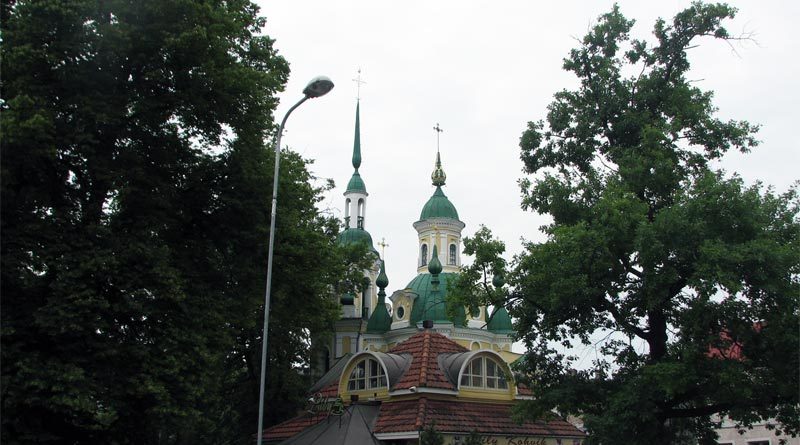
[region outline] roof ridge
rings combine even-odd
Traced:
[[[428,363],[428,359],[430,351],[430,331],[424,331],[423,340],[422,351],[421,364],[420,377],[419,381],[421,386],[427,386]]]
[[[415,429],[419,431],[425,426],[425,419],[427,411],[427,398],[422,396],[419,400],[418,410],[417,413],[415,425]]]

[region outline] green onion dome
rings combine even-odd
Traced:
[[[437,186],[434,193],[424,206],[420,215],[420,220],[423,220],[431,218],[449,218],[457,220],[459,219],[457,211],[455,207],[445,195],[442,190],[441,186]]]

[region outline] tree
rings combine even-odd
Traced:
[[[468,435],[463,444],[466,445],[483,445],[485,441],[484,440],[482,436],[475,430],[474,430]]]
[[[2,442],[11,444],[36,442],[115,443],[249,443],[255,433],[262,317],[273,159],[263,140],[275,130],[272,114],[288,75],[288,65],[261,31],[266,23],[250,1],[77,0],[5,2],[2,9],[2,198],[0,219],[2,238]],[[269,398],[291,404],[298,387],[305,387],[302,367],[313,331],[329,329],[336,312],[327,292],[344,276],[359,273],[348,261],[359,261],[358,253],[335,247],[336,222],[320,214],[315,207],[323,189],[312,185],[307,160],[287,151],[282,167],[271,329]],[[271,422],[293,413],[272,411]]]
[[[436,424],[434,420],[432,423],[422,430],[421,429],[420,434],[419,445],[444,445],[444,438],[442,434],[436,429]]]
[[[595,442],[664,444],[689,439],[713,444],[712,414],[723,414],[745,425],[760,419],[778,418],[780,433],[800,433],[798,387],[800,229],[796,188],[780,195],[762,184],[746,185],[739,177],[711,167],[731,148],[745,152],[756,146],[756,126],[743,121],[723,121],[715,117],[712,95],[688,80],[688,51],[702,39],[732,40],[721,22],[735,15],[735,9],[723,4],[694,3],[668,23],[659,19],[654,27],[655,43],[629,38],[633,24],[616,8],[604,15],[564,61],[564,68],[579,77],[580,87],[556,93],[545,122],[530,123],[520,139],[521,156],[528,178],[522,179],[523,208],[552,215],[552,223],[543,228],[548,240],[542,243],[527,243],[509,280],[514,287],[510,302],[518,331],[529,350],[519,367],[538,396],[523,407],[529,416],[545,416],[551,409],[583,416]],[[555,345],[572,346],[575,341],[600,347],[592,369],[577,371]]]
[[[467,307],[470,313],[478,313],[480,307],[501,306],[505,304],[507,296],[501,288],[506,274],[506,262],[501,255],[505,252],[505,245],[501,240],[494,238],[490,229],[482,225],[473,237],[464,237],[463,242],[464,248],[463,253],[475,258],[470,265],[462,267],[457,277],[448,283],[448,297],[447,306],[448,316],[452,318],[456,317],[460,308]]]

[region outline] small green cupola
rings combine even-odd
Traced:
[[[385,289],[389,283],[388,278],[385,272],[385,264],[383,260],[380,261],[380,272],[376,280],[376,284],[379,288],[377,305],[369,319],[366,330],[367,333],[384,333],[390,330],[392,321],[387,309],[385,300],[386,296]]]
[[[509,334],[513,333],[513,325],[510,317],[505,307],[499,305],[493,312],[487,325],[487,328],[490,332],[502,334]]]
[[[490,317],[487,328],[490,332],[501,334],[509,334],[513,333],[513,325],[510,317],[505,307],[503,306],[497,306]],[[496,273],[493,278],[492,283],[496,289],[500,289],[504,286],[505,282],[502,274]]]

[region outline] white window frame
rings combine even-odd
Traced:
[[[496,360],[487,356],[478,356],[469,361],[465,367],[460,378],[460,387],[503,391],[507,391],[509,387],[508,382],[505,375],[503,366]],[[489,375],[489,370],[492,370],[493,375]]]
[[[348,378],[347,387],[348,391],[372,390],[387,387],[387,379],[382,365],[375,358],[365,358],[358,361],[352,369]]]

